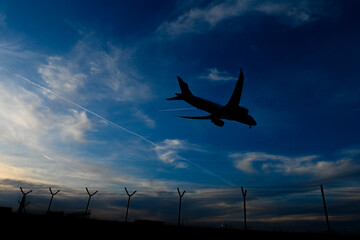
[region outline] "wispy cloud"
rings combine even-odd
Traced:
[[[218,3],[213,3],[203,8],[192,8],[178,17],[175,21],[167,21],[161,24],[157,29],[157,33],[161,34],[165,34],[169,36],[174,37],[187,33],[201,33],[209,30],[214,27],[220,22],[226,19],[233,17],[238,16],[242,14],[246,11],[250,1],[226,1]]]
[[[314,3],[308,0],[294,1],[287,0],[277,1],[266,1],[236,0],[227,0],[223,1],[210,2],[207,6],[202,7],[194,7],[189,9],[180,15],[175,20],[163,22],[158,28],[156,32],[159,36],[174,37],[189,33],[203,33],[210,30],[215,27],[220,23],[226,20],[252,13],[260,13],[279,17],[287,19],[284,23],[296,26],[315,20],[322,16],[327,15],[328,8],[326,8],[327,4],[326,1],[318,1]]]
[[[57,92],[68,95],[71,95],[77,91],[80,87],[84,85],[84,83],[86,76],[84,73],[79,72],[79,70],[75,64],[69,61],[67,61],[60,57],[56,56],[51,56],[53,57],[48,57],[47,64],[44,64],[39,67],[38,71],[43,79],[48,85],[49,87]]]
[[[293,26],[298,26],[310,22],[318,20],[319,18],[332,15],[332,17],[336,15],[337,8],[333,1],[323,1],[325,0],[317,1],[305,0],[295,1],[283,0],[281,1],[259,1],[259,3],[254,6],[254,10],[265,14],[279,17],[283,19],[285,23],[289,24]],[[333,8],[329,6],[334,5]]]
[[[146,114],[141,110],[139,108],[135,108],[133,111],[133,113],[134,117],[140,121],[140,122],[144,122],[147,127],[152,129],[156,127],[156,123],[155,122],[151,117]]]
[[[103,107],[103,102],[115,104],[132,103],[140,103],[145,100],[149,100],[152,96],[151,90],[148,84],[142,80],[141,76],[131,65],[133,49],[123,49],[110,43],[103,46],[92,33],[78,41],[70,51],[60,56],[48,56],[45,63],[40,64],[37,69],[41,78],[46,84],[37,81],[50,90],[74,102],[78,102],[84,105],[90,102],[99,106]],[[154,128],[156,125],[155,121],[141,110],[140,106],[126,105],[122,112],[130,112],[134,118],[143,123],[149,128]],[[53,99],[54,95],[45,90],[43,94],[47,94],[48,98]],[[70,136],[69,133],[61,136]]]
[[[79,183],[99,178],[90,175],[86,176],[86,172],[97,174],[103,171],[107,167],[103,166],[94,167],[90,170],[91,166],[96,166],[96,160],[88,158],[86,162],[79,157],[79,153],[89,144],[87,137],[87,132],[92,131],[95,126],[87,116],[87,112],[80,109],[68,108],[73,106],[61,106],[54,102],[54,97],[50,102],[47,95],[43,95],[45,89],[29,87],[25,81],[19,84],[19,77],[1,70],[0,97],[0,123],[1,169],[0,174],[2,178],[17,179],[21,179],[32,182],[38,182],[46,184],[62,183],[72,185],[70,178],[75,182],[79,179]],[[78,146],[75,150],[72,146]],[[106,176],[110,174],[105,174],[101,176]],[[53,107],[55,103],[56,108]]]
[[[220,71],[216,68],[210,68],[206,70],[207,74],[206,75],[202,75],[198,78],[207,79],[213,81],[227,81],[236,80],[236,77],[231,76],[229,72],[225,71]]]
[[[291,157],[283,155],[277,155],[260,152],[248,152],[244,153],[234,153],[229,155],[230,158],[234,160],[234,166],[238,169],[249,174],[255,174],[261,172],[272,172],[287,175],[306,175],[310,176],[314,179],[323,179],[332,180],[352,175],[360,171],[360,165],[356,160],[356,158],[352,158],[348,155],[335,160],[323,160],[321,156],[317,155],[310,155],[298,157]]]
[[[190,164],[201,170],[208,175],[219,178],[225,183],[230,184],[230,182],[215,174],[194,162],[179,155],[180,151],[198,150],[185,141],[177,139],[166,139],[158,144],[152,141],[146,137],[121,126],[82,106],[73,101],[61,96],[53,91],[42,86],[18,74],[13,75],[27,82],[38,88],[45,99],[40,98],[38,95],[28,92],[39,99],[39,105],[44,107],[45,110],[36,110],[43,114],[45,120],[40,129],[45,131],[41,132],[32,130],[30,135],[34,135],[36,139],[40,139],[34,144],[30,144],[26,141],[22,141],[18,146],[22,145],[35,152],[41,155],[43,159],[52,163],[60,164],[60,169],[64,168],[63,163],[67,162],[72,164],[66,164],[66,168],[71,168],[71,170],[62,171],[57,168],[58,176],[64,177],[76,175],[75,179],[79,184],[96,179],[101,180],[102,184],[108,184],[108,180],[113,183],[117,181],[112,181],[114,175],[107,172],[108,167],[102,165],[98,166],[96,159],[92,158],[87,159],[86,168],[77,166],[83,161],[77,155],[86,153],[80,149],[69,155],[59,153],[63,148],[68,150],[74,141],[80,144],[85,143],[91,143],[85,139],[86,132],[92,131],[97,126],[93,126],[93,122],[89,120],[87,113],[88,113],[108,124],[129,133],[134,136],[139,138],[150,144],[152,147],[147,146],[146,149],[151,150],[155,150],[156,158],[165,163],[178,168],[187,168]],[[42,167],[41,161],[31,161],[31,166],[26,167],[35,174],[29,175],[29,179],[35,179],[37,178],[49,180],[47,167]],[[51,101],[60,100],[79,110],[72,109],[70,116],[68,110],[64,112],[58,110],[55,112],[48,108],[46,98],[52,94]],[[87,152],[90,146],[84,146],[83,150]],[[62,136],[62,143],[59,142],[58,136]],[[8,96],[17,96],[16,92]],[[71,161],[69,159],[73,158],[75,153],[75,160]],[[28,104],[32,101],[28,101],[22,104]],[[106,174],[99,174],[105,170]],[[89,168],[95,170],[90,172]],[[142,152],[147,151],[142,148]],[[43,172],[39,171],[43,168]],[[7,121],[5,120],[5,126]]]
[[[70,52],[62,56],[49,56],[47,59],[47,64],[43,64],[37,69],[40,75],[50,89],[67,96],[74,100],[88,100],[92,99],[103,100],[113,100],[121,102],[135,102],[150,98],[151,94],[149,86],[145,83],[140,81],[142,77],[130,66],[131,56],[131,50],[124,50],[109,43],[105,50],[95,39],[89,38],[85,38],[77,42]]]
[[[188,146],[186,142],[182,140],[178,139],[165,139],[159,144],[155,147],[155,150],[159,159],[163,162],[167,164],[170,164],[178,168],[184,168],[188,167],[188,164],[183,161],[184,159],[178,155],[179,152],[188,149]]]
[[[92,124],[87,115],[84,111],[80,112],[76,110],[72,109],[71,108],[72,115],[68,115],[64,116],[61,120],[60,126],[62,127],[61,135],[65,140],[69,138],[70,138],[78,142],[85,142],[86,140],[85,136],[85,132],[90,131],[92,128]]]
[[[10,143],[16,143],[29,142],[34,143],[40,140],[38,136],[44,134],[47,129],[48,118],[45,117],[44,113],[48,110],[47,107],[42,104],[42,99],[35,94],[21,87],[11,84],[11,82],[7,82],[7,84],[0,83],[0,138]]]
[[[11,84],[10,80],[6,86],[0,83],[0,138],[9,143],[22,144],[34,149],[41,149],[46,146],[45,141],[57,141],[58,136],[62,136],[64,142],[72,141],[81,142],[85,142],[85,132],[92,130],[92,125],[85,112],[70,109],[70,114],[66,111],[53,111],[42,97],[18,85]]]
[[[287,172],[289,173],[293,171],[297,167],[309,162],[314,159],[318,158],[318,156],[314,155],[307,156],[303,157],[293,158],[285,156],[280,155],[276,155],[260,152],[249,152],[245,153],[233,153],[228,156],[236,161],[234,163],[236,168],[247,173],[255,173],[258,171],[255,166],[261,164],[261,170],[271,169],[275,169],[275,171]]]

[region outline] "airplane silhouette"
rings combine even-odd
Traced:
[[[244,80],[244,75],[242,69],[240,69],[240,74],[236,84],[235,88],[231,97],[228,103],[224,106],[199,97],[194,96],[189,89],[188,84],[183,81],[178,75],[177,77],[181,91],[181,93],[174,93],[178,96],[166,99],[167,100],[183,100],[195,107],[210,113],[210,115],[206,116],[179,116],[187,119],[210,119],[212,123],[220,127],[224,126],[224,122],[219,119],[225,119],[239,122],[249,126],[249,128],[257,125],[256,121],[248,114],[249,110],[243,107],[239,106]]]

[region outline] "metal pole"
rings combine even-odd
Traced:
[[[247,226],[246,211],[246,202],[245,198],[247,193],[247,190],[244,191],[243,187],[241,185],[241,189],[243,197],[243,205],[244,211],[243,209],[244,213],[244,230],[247,230]]]
[[[89,194],[89,196],[86,208],[85,213],[85,217],[87,215],[88,211],[89,204],[90,204],[91,197]]]
[[[177,225],[180,225],[181,213],[182,198],[180,197],[179,203],[178,216],[178,221]]]
[[[51,188],[49,187],[50,192],[52,196],[51,197],[47,211],[48,213],[50,210],[50,208],[52,204],[53,198],[60,190],[59,190],[54,193],[53,193]]]
[[[127,223],[128,215],[129,206],[130,202],[130,196],[128,196],[127,209],[126,210],[125,223]]]
[[[179,198],[179,203],[178,218],[178,227],[180,224],[181,213],[182,197],[184,196],[185,192],[185,189],[181,194],[179,188],[177,188],[178,193],[180,200]]]
[[[126,194],[128,195],[127,210],[126,209],[125,223],[127,223],[128,216],[128,212],[130,203],[130,199],[136,192],[136,190],[131,194],[130,195],[126,187],[125,188]]]
[[[90,193],[87,187],[86,186],[86,190],[89,196],[86,209],[85,212],[85,216],[86,216],[88,212],[88,208],[90,203],[91,197],[95,195],[95,194],[99,192],[97,191],[93,192],[95,193],[90,194]]]
[[[54,195],[52,195],[48,206],[47,212],[50,212],[50,208],[53,200]]]
[[[30,202],[26,203],[26,196],[33,191],[31,190],[26,193],[23,190],[21,186],[20,188],[21,192],[23,195],[21,201],[22,202],[18,201],[19,203],[19,207],[17,211],[17,213],[25,213],[25,205],[26,207],[29,203],[30,205]]]
[[[320,186],[322,197],[324,209],[326,219],[327,227],[328,232],[330,232],[330,226],[329,222],[327,209],[326,204],[324,192],[323,187],[323,185],[320,185]]]

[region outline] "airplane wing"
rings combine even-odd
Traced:
[[[242,92],[244,80],[244,77],[242,69],[240,69],[240,74],[236,84],[235,88],[231,97],[229,101],[226,105],[227,106],[237,106],[239,105]]]
[[[216,119],[213,115],[209,115],[207,116],[197,116],[193,117],[185,116],[180,116],[180,117],[188,119],[211,119],[211,122],[217,126],[222,127],[224,126],[224,122],[221,120],[217,118]]]

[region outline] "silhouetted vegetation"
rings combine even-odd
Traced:
[[[74,217],[59,215],[35,215],[11,213],[5,210],[0,216],[0,221],[3,234],[28,234],[39,237],[46,236],[53,234],[58,237],[69,237],[73,236],[90,237],[99,236],[103,237],[112,236],[128,236],[136,234],[146,234],[146,238],[151,237],[191,236],[192,237],[197,236],[213,238],[218,237],[240,238],[255,239],[259,238],[294,239],[356,239],[356,236],[347,236],[334,234],[318,233],[292,232],[275,232],[244,230],[225,228],[196,227],[167,225],[160,221],[138,220],[132,223],[128,223],[117,221],[109,221],[93,219],[86,217]],[[12,237],[15,235],[7,235],[6,236]],[[20,232],[14,232],[15,229]]]

